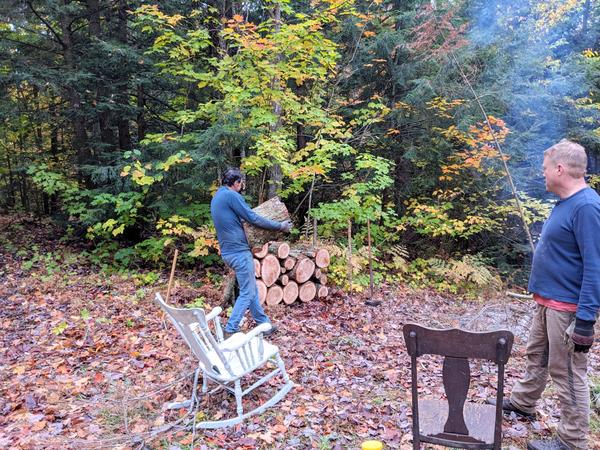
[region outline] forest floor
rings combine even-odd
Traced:
[[[81,250],[61,240],[55,229],[28,216],[6,216],[0,220],[0,448],[49,449],[82,448],[169,449],[211,448],[236,449],[358,449],[363,440],[378,439],[388,448],[411,449],[410,368],[402,333],[403,324],[415,322],[434,327],[456,326],[479,331],[506,327],[515,333],[515,344],[506,372],[507,393],[524,369],[524,347],[533,308],[532,302],[499,297],[485,301],[467,301],[429,291],[415,291],[403,286],[379,286],[376,296],[384,303],[379,307],[364,306],[364,294],[351,296],[338,291],[323,300],[270,308],[267,312],[281,330],[269,339],[279,347],[290,376],[297,386],[277,405],[235,427],[192,433],[176,427],[155,436],[151,431],[183,416],[186,410],[165,410],[164,404],[188,398],[195,361],[171,325],[166,327],[152,299],[155,291],[166,292],[167,271],[112,276],[89,265],[80,255]],[[556,396],[550,386],[543,397],[536,422],[524,422],[514,417],[504,417],[504,449],[524,449],[526,437],[549,435],[557,422],[558,408]],[[221,303],[216,274],[190,271],[178,274],[170,302],[181,305],[202,301],[206,310]],[[471,394],[480,402],[495,395],[495,367],[489,363],[473,364]],[[220,392],[202,400],[197,418],[220,418],[236,412],[232,396]],[[422,362],[420,380],[429,394],[436,396],[441,392],[441,361],[432,358]],[[598,345],[590,355],[590,372],[595,391],[600,390]],[[600,439],[600,419],[595,412],[592,418],[592,449]],[[251,406],[267,394],[260,389],[247,400]]]

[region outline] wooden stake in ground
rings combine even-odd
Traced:
[[[178,256],[178,249],[175,249],[172,264],[167,290],[165,301],[167,303],[169,302],[170,294],[174,277],[175,270]]]
[[[367,218],[368,246],[369,276],[370,274],[370,290],[369,299],[364,303],[370,306],[378,306],[382,303],[378,300],[373,299],[374,282],[373,275],[372,256],[371,233],[370,219]]]
[[[348,229],[347,233],[348,243],[348,274],[347,272],[349,289],[350,296],[352,293],[352,224],[351,219],[348,219]]]

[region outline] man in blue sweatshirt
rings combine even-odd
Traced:
[[[587,377],[587,354],[594,341],[594,326],[600,305],[600,196],[586,184],[584,177],[587,165],[587,158],[584,147],[564,139],[545,151],[543,167],[547,190],[560,197],[544,225],[533,258],[529,287],[537,304],[526,349],[527,362],[525,376],[514,386],[510,399],[505,399],[503,409],[531,418],[535,416],[535,407],[546,386],[549,375],[553,382],[560,402],[561,416],[556,435],[553,439],[528,441],[528,450],[557,450],[586,449],[589,429],[589,408],[590,398]]]
[[[253,257],[242,225],[244,221],[257,227],[273,230],[289,232],[293,226],[290,220],[281,222],[273,221],[256,214],[247,204],[240,193],[244,186],[243,176],[239,169],[228,169],[223,176],[222,185],[211,200],[211,213],[215,227],[222,257],[226,264],[235,271],[240,291],[234,305],[233,310],[225,328],[225,333],[232,334],[238,332],[240,323],[245,313],[249,308],[253,318],[257,324],[270,323],[259,301],[256,284]],[[271,334],[276,331],[277,327],[272,326],[270,331],[264,334]]]

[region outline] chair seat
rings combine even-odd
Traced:
[[[215,366],[221,375],[218,379],[222,381],[234,380],[240,377],[258,367],[277,354],[279,351],[278,347],[263,340],[262,342],[263,348],[263,353],[261,358],[259,348],[260,339],[257,336],[250,341],[250,346],[252,355],[245,355],[241,348],[239,352],[242,358],[248,358],[248,364],[245,369],[236,351],[227,351],[227,349],[233,347],[246,338],[243,333],[236,333],[218,345],[233,372],[233,376],[225,367],[215,350],[208,351],[207,355],[213,366],[213,371]]]
[[[496,407],[492,405],[486,405],[466,402],[464,406],[464,413],[465,423],[469,431],[469,435],[474,438],[489,444],[494,443],[494,432]],[[448,404],[445,400],[426,399],[422,399],[418,401],[420,425],[420,432],[424,441],[426,436],[433,437],[444,432],[444,427],[448,417]]]

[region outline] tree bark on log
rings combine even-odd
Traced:
[[[261,260],[261,273],[260,271],[261,278],[267,287],[271,286],[276,282],[279,277],[281,273],[281,268],[279,264],[279,260],[273,255],[270,254]]]
[[[274,197],[269,200],[254,208],[253,211],[262,216],[275,221],[281,221],[288,220],[290,217],[288,210],[278,197]],[[244,228],[250,248],[261,246],[270,241],[277,241],[280,236],[282,236],[282,232],[264,229],[255,227],[247,223],[244,223]]]
[[[308,281],[299,286],[299,291],[298,298],[303,302],[307,302],[313,300],[315,297],[317,292],[315,283]]]
[[[299,292],[298,283],[291,281],[286,285],[284,286],[283,291],[283,302],[288,305],[294,303],[298,297]]]
[[[269,306],[273,306],[281,302],[283,298],[283,290],[281,286],[276,285],[272,285],[272,286],[268,288],[266,296],[266,304]]]

